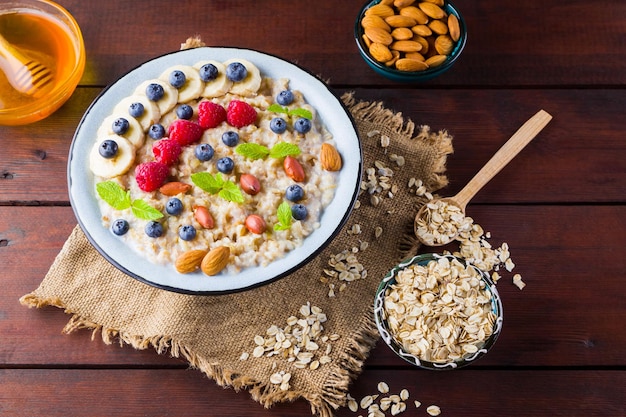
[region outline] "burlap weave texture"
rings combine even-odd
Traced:
[[[376,207],[371,204],[369,192],[362,192],[359,205],[339,234],[323,252],[304,267],[289,276],[262,287],[239,293],[216,296],[196,296],[173,293],[151,287],[125,275],[110,264],[91,246],[77,225],[38,288],[20,299],[24,305],[40,307],[51,305],[64,309],[72,317],[64,330],[69,332],[82,328],[94,329],[106,343],[127,343],[139,349],[154,348],[157,352],[183,358],[221,385],[249,391],[254,399],[266,406],[303,397],[311,404],[313,413],[329,417],[337,407],[344,405],[349,384],[362,370],[363,363],[378,338],[372,312],[374,292],[380,280],[397,261],[417,251],[417,245],[411,237],[412,223],[421,199],[408,192],[407,184],[412,177],[422,180],[431,193],[446,185],[445,166],[447,155],[452,152],[451,138],[445,131],[433,132],[426,126],[418,126],[386,108],[380,103],[358,102],[351,93],[341,97],[355,119],[364,152],[364,170],[375,167],[376,160],[393,169],[392,183],[398,187],[392,199],[387,193],[380,193],[381,203]],[[297,314],[301,306],[308,302],[321,308],[329,319],[323,324],[325,335],[337,334],[341,337],[333,343],[332,362],[313,370],[295,368],[292,363],[280,357],[239,359],[242,352],[253,352],[255,335],[263,335],[270,325],[284,327],[287,317]],[[344,291],[338,291],[340,282],[335,279],[336,297],[328,297],[329,285],[320,281],[331,255],[360,247],[362,241],[370,245],[354,253],[367,272],[367,278],[348,283]],[[269,382],[269,376],[278,369],[292,374],[289,391]],[[393,154],[404,157],[405,163],[401,168],[392,159]],[[381,135],[389,137],[389,147],[381,147]],[[374,232],[376,225],[383,228],[382,236],[375,238]],[[360,226],[361,233],[349,233],[355,224]]]

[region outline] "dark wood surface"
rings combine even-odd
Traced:
[[[626,267],[626,87],[626,3],[576,0],[551,4],[541,0],[515,1],[455,0],[469,27],[468,44],[460,61],[449,73],[427,83],[412,85],[392,83],[372,72],[359,57],[352,32],[360,1],[186,1],[103,1],[59,0],[75,17],[83,31],[87,52],[87,68],[78,90],[60,110],[46,120],[28,126],[0,128],[0,416],[103,416],[107,415],[182,416],[309,416],[310,408],[303,400],[265,410],[245,393],[221,388],[180,360],[94,340],[88,331],[61,334],[68,317],[59,309],[29,310],[20,305],[17,298],[38,286],[76,222],[68,200],[66,174],[67,156],[73,133],[84,111],[104,87],[147,59],[179,48],[186,37],[198,34],[209,44],[258,49],[298,63],[327,80],[337,94],[353,90],[358,99],[379,101],[417,123],[448,130],[454,137],[455,152],[448,160],[449,185],[442,193],[456,193],[526,119],[542,107],[555,117],[540,136],[476,196],[469,209],[473,218],[493,234],[492,243],[508,242],[519,271],[528,285],[522,292],[507,281],[498,285],[506,308],[505,330],[490,354],[474,365],[459,371],[436,373],[410,368],[379,343],[350,391],[357,398],[375,392],[378,381],[387,381],[395,392],[405,387],[424,404],[419,410],[412,407],[403,415],[426,416],[425,406],[439,404],[445,416],[626,416],[626,300],[624,294]],[[344,408],[337,416],[358,416]]]

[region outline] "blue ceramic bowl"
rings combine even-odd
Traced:
[[[394,81],[401,82],[420,82],[429,80],[442,74],[450,69],[460,56],[465,46],[467,39],[467,29],[466,24],[462,16],[454,5],[446,0],[443,9],[448,15],[453,14],[457,17],[460,27],[460,38],[456,43],[452,51],[444,63],[438,66],[421,71],[410,72],[397,70],[375,60],[369,53],[368,48],[363,39],[364,30],[361,24],[362,19],[367,9],[379,3],[382,0],[370,0],[360,10],[355,24],[354,33],[357,46],[361,56],[365,61],[376,73]]]
[[[450,255],[429,254],[416,256],[397,265],[382,280],[377,290],[374,303],[374,311],[377,328],[382,338],[389,348],[405,361],[421,368],[433,370],[447,370],[454,369],[469,365],[486,354],[494,344],[501,332],[503,321],[503,310],[500,296],[489,274],[475,267],[470,265],[478,274],[491,294],[491,309],[496,317],[491,335],[482,342],[476,345],[478,349],[475,353],[467,353],[459,359],[439,362],[431,362],[418,357],[406,351],[398,341],[388,325],[385,307],[385,299],[386,293],[390,286],[396,283],[396,277],[400,271],[414,264],[425,266],[431,261],[444,257],[460,261],[463,265],[467,265],[464,260]]]

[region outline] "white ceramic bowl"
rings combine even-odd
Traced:
[[[132,70],[106,89],[92,104],[83,117],[75,134],[70,151],[68,166],[68,179],[70,200],[79,223],[90,241],[101,254],[123,272],[143,282],[167,290],[191,294],[219,294],[243,290],[264,284],[285,276],[301,267],[324,248],[339,231],[349,216],[358,195],[362,166],[362,151],[353,119],[343,104],[321,80],[305,70],[280,58],[253,50],[233,48],[205,47],[171,53],[151,60]],[[88,156],[93,143],[93,134],[118,101],[134,90],[136,86],[147,79],[156,78],[170,66],[180,64],[192,65],[200,60],[211,59],[222,62],[232,58],[242,58],[254,63],[265,77],[290,79],[290,88],[302,92],[307,102],[316,109],[322,122],[335,138],[338,150],[343,156],[343,167],[339,173],[338,184],[334,198],[322,213],[319,227],[305,239],[303,245],[265,267],[253,267],[245,269],[234,276],[226,274],[208,277],[199,272],[184,275],[177,273],[172,265],[160,265],[152,263],[120,241],[111,231],[103,226],[95,190],[94,177],[88,166]]]

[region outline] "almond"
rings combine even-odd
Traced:
[[[432,30],[426,25],[417,25],[411,28],[412,32],[416,34],[417,35],[424,37],[432,35]]]
[[[432,20],[428,25],[428,26],[432,31],[438,35],[444,35],[448,33],[448,25],[441,20]]]
[[[386,62],[385,61],[385,65],[389,67],[394,66],[395,62],[400,58],[400,53],[401,52],[393,50],[395,51],[391,51],[392,55],[392,59]]]
[[[441,19],[445,17],[446,13],[437,5],[433,3],[427,2],[426,1],[418,4],[419,9],[423,11],[426,15],[434,19]]]
[[[411,5],[417,0],[394,0],[393,4],[394,4],[395,7],[400,8],[406,7]]]
[[[248,230],[252,233],[257,234],[261,234],[265,231],[267,226],[265,221],[261,216],[254,214],[250,214],[252,215],[247,216],[245,221],[245,225]]]
[[[186,183],[178,182],[169,182],[160,187],[159,190],[163,195],[170,196],[174,196],[179,194],[183,194],[187,192],[191,189],[191,185]]]
[[[297,182],[303,182],[305,179],[305,174],[304,170],[302,166],[297,159],[292,156],[286,156],[283,162],[283,167],[286,174],[292,179]]]
[[[206,229],[212,229],[214,226],[214,221],[213,217],[209,211],[205,206],[194,206],[194,217],[201,226]]]
[[[242,190],[250,195],[256,195],[260,191],[261,187],[259,180],[255,176],[251,174],[245,173],[240,176],[239,182]]]
[[[369,52],[372,57],[379,62],[386,62],[392,59],[393,57],[392,53],[387,46],[379,43],[372,43],[369,48]]]
[[[427,63],[429,67],[436,67],[442,64],[446,61],[447,57],[446,55],[433,55],[426,60],[426,65]]]
[[[342,161],[341,156],[337,150],[334,146],[328,143],[323,143],[321,147],[320,159],[321,163],[323,169],[329,171],[339,171],[342,166]]]
[[[422,60],[403,58],[396,61],[396,68],[402,71],[422,71],[428,69],[428,65]]]
[[[419,24],[427,24],[430,19],[424,12],[417,7],[413,6],[409,6],[400,9],[399,14],[403,16],[407,16],[412,18]]]
[[[400,27],[404,27],[409,28],[417,24],[416,20],[411,17],[399,15],[390,16],[385,18],[385,22],[390,26],[396,28]]]
[[[455,42],[459,40],[460,36],[460,26],[458,18],[453,14],[450,14],[447,21],[449,33],[451,37]]]
[[[390,45],[390,49],[395,50],[402,52],[418,52],[422,50],[423,46],[419,42],[413,41],[409,41],[406,40],[402,41],[396,41]]]
[[[369,16],[364,16],[361,22],[361,24],[363,28],[374,27],[380,28],[384,30],[389,31],[391,30],[390,26],[379,16],[373,15],[367,15]]]
[[[391,33],[392,37],[396,40],[408,40],[412,38],[414,34],[411,29],[404,27],[400,28],[398,28],[394,29]]]
[[[454,47],[454,42],[450,36],[446,35],[441,35],[436,38],[435,43],[435,48],[439,54],[444,55],[449,55],[452,51]]]
[[[391,34],[387,31],[383,29],[374,27],[365,28],[365,34],[371,41],[375,43],[379,43],[385,45],[390,45],[393,41]]]
[[[230,255],[230,248],[226,246],[219,246],[214,248],[207,253],[202,260],[201,265],[201,269],[204,274],[211,276],[216,275],[224,269],[228,263]]]
[[[368,8],[365,12],[365,16],[374,15],[384,18],[395,14],[393,8],[388,5],[382,4],[378,4]]]
[[[183,274],[192,272],[200,268],[203,259],[208,252],[205,250],[190,250],[185,252],[178,256],[175,262],[175,267],[178,272]]]

